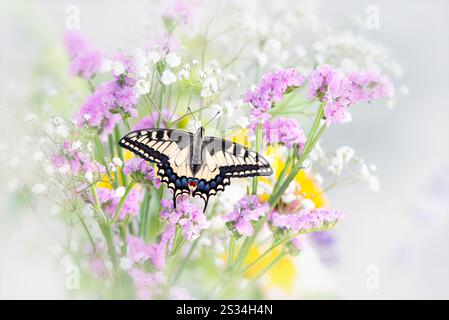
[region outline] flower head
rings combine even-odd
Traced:
[[[242,198],[235,204],[233,210],[228,214],[222,217],[227,223],[228,228],[232,231],[239,235],[250,236],[252,235],[254,231],[252,223],[268,213],[269,207],[267,203],[260,203],[256,195],[249,195]]]
[[[269,111],[274,103],[282,100],[284,95],[294,88],[300,86],[304,83],[305,79],[299,72],[294,69],[288,69],[284,70],[282,69],[265,75],[257,86],[248,91],[244,95],[244,101],[249,103],[254,107],[251,111],[251,117],[254,122],[263,122],[269,119],[268,111]]]
[[[83,35],[77,31],[71,31],[65,32],[63,42],[71,60],[70,71],[71,74],[80,76],[86,79],[90,79],[97,73],[101,66],[103,58],[102,54],[91,46],[89,42],[85,39]]]
[[[271,121],[266,121],[263,125],[266,135],[268,144],[278,143],[285,144],[288,148],[292,148],[294,144],[298,145],[298,150],[301,151],[306,141],[306,137],[303,131],[298,122],[294,119],[290,118],[285,118],[281,117],[275,119]]]
[[[161,184],[161,180],[157,177],[153,167],[151,167],[146,160],[139,158],[132,158],[134,159],[127,160],[124,165],[123,169],[123,173],[129,175],[138,182],[150,184],[154,185],[157,188],[159,188]]]
[[[143,194],[136,187],[130,191],[125,200],[118,215],[118,219],[121,220],[125,219],[128,216],[135,216],[139,213],[140,209],[140,204],[143,199]],[[109,215],[110,217],[114,217],[118,207],[121,199],[116,192],[117,191],[105,188],[98,188],[98,194],[100,203],[105,213]]]
[[[328,209],[318,208],[316,209],[303,209],[296,213],[286,214],[281,214],[275,211],[270,215],[270,219],[273,226],[284,231],[289,231],[295,234],[301,232],[309,232],[324,229],[328,229],[334,226],[342,217],[342,213],[336,210]]]

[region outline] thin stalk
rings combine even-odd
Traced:
[[[126,188],[124,195],[121,198],[119,203],[117,207],[114,215],[112,220],[110,224],[113,225],[117,220],[120,212],[127,197],[129,193],[135,184],[136,183],[133,179],[128,185]]]
[[[228,250],[228,268],[231,268],[233,264],[234,256],[234,249],[236,240],[234,236],[231,236],[231,237]]]
[[[261,128],[261,124],[258,124],[256,130],[256,144],[255,148],[257,153],[261,152],[260,151],[261,137],[261,132],[262,132]],[[253,195],[257,195],[258,181],[258,177],[256,176],[257,177],[253,177],[252,184],[252,191]]]

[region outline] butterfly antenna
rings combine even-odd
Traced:
[[[222,111],[217,111],[215,115],[203,126],[204,128],[218,116],[221,112]]]

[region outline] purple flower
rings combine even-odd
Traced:
[[[285,231],[290,231],[294,233],[313,231],[319,229],[327,229],[333,227],[342,217],[342,213],[336,210],[319,208],[317,209],[305,209],[296,213],[288,214],[280,214],[276,211],[271,214],[270,219],[273,226]]]
[[[143,199],[143,193],[134,187],[128,194],[124,202],[118,215],[118,219],[121,220],[125,219],[128,216],[135,216],[139,213],[140,209],[140,204]],[[114,217],[115,213],[117,209],[121,198],[116,196],[116,191],[105,188],[98,189],[98,194],[100,202],[105,213],[109,215],[110,217]]]
[[[133,280],[136,289],[136,293],[138,298],[144,300],[156,298],[156,296],[162,292],[162,288],[166,280],[165,276],[161,271],[153,272],[147,272],[137,268],[132,268],[129,273]]]
[[[121,54],[117,56],[117,60],[125,66],[125,72],[119,75],[114,75],[114,79],[98,86],[93,94],[87,98],[86,102],[81,107],[74,117],[79,127],[88,126],[100,129],[103,139],[112,132],[115,126],[120,122],[122,118],[133,117],[137,117],[138,113],[136,108],[138,100],[138,94],[135,86],[136,80],[132,63],[129,57]]]
[[[244,101],[250,103],[253,107],[250,114],[252,122],[261,123],[269,119],[268,111],[269,111],[274,103],[282,100],[284,95],[293,88],[301,86],[304,82],[305,78],[298,72],[294,69],[287,69],[285,70],[280,70],[264,75],[259,84],[244,94]]]
[[[73,75],[77,75],[82,77],[86,79],[90,79],[97,73],[101,66],[103,59],[103,57],[101,53],[93,48],[90,44],[82,35],[82,34],[76,31],[69,31],[64,34],[63,41],[65,47],[71,59],[70,72]]]
[[[152,112],[149,116],[144,117],[134,125],[133,130],[137,130],[155,128],[165,128],[170,118],[170,112],[167,110],[165,110],[162,115],[163,115],[159,125],[158,127],[157,122],[159,115],[160,114],[156,111]]]
[[[268,144],[280,143],[285,144],[288,148],[292,148],[294,144],[298,145],[298,151],[301,151],[306,141],[306,137],[302,129],[299,124],[295,119],[279,117],[271,121],[266,121],[263,125],[266,135]]]
[[[156,37],[155,37],[152,48],[157,51],[163,56],[167,55],[170,52],[176,52],[179,48],[179,44],[176,39],[172,37],[168,34],[167,33],[163,33]]]
[[[324,110],[324,115],[327,125],[349,122],[351,119],[351,115],[349,111],[350,106],[360,102],[368,102],[373,100],[394,96],[394,88],[388,77],[380,75],[378,72],[368,71],[354,72],[347,76],[343,72],[328,65],[325,65],[313,70],[309,76],[309,84],[310,82],[308,97],[310,99],[316,98],[325,103]]]
[[[131,176],[135,180],[140,183],[153,184],[157,188],[159,188],[161,184],[161,180],[157,177],[153,167],[148,164],[148,162],[143,159],[139,158],[135,158],[125,161],[123,169],[123,173]]]
[[[207,227],[207,220],[202,210],[201,210],[194,204],[190,202],[188,198],[185,198],[180,200],[177,204],[176,211],[173,207],[173,201],[164,199],[161,200],[161,218],[169,221],[170,225],[178,225],[182,228],[183,237],[187,240],[193,240],[199,237],[201,231]]]
[[[256,195],[249,195],[242,198],[234,205],[234,209],[228,214],[223,216],[223,220],[227,221],[227,225],[230,230],[240,235],[250,236],[254,233],[253,226],[253,221],[257,221],[263,216],[267,214],[269,210],[269,205],[266,203],[260,203]]]

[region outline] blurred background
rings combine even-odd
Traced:
[[[372,29],[363,28],[356,31],[365,37],[380,42],[388,48],[390,55],[403,67],[401,82],[408,87],[409,94],[402,97],[393,108],[381,107],[364,108],[354,113],[354,122],[331,129],[323,140],[330,150],[346,143],[370,163],[376,164],[381,186],[376,194],[363,187],[352,186],[330,192],[329,196],[333,206],[345,212],[346,217],[335,230],[336,246],[336,258],[332,264],[304,264],[300,284],[305,291],[319,288],[334,292],[336,298],[351,299],[449,299],[449,80],[449,1],[366,1],[344,0],[314,2],[316,13],[334,28],[341,30],[351,29],[366,19],[367,8],[374,5],[379,11],[379,27]],[[30,105],[30,85],[46,86],[41,65],[51,66],[57,52],[47,50],[50,42],[57,45],[64,30],[67,6],[74,4],[80,8],[80,28],[99,49],[112,51],[118,47],[133,48],[140,46],[160,13],[163,3],[156,1],[135,1],[131,2],[99,0],[95,1],[12,1],[0,0],[0,37],[0,131],[1,181],[7,182],[15,168],[11,165],[15,142],[20,138],[23,116]],[[7,187],[2,187],[0,197],[0,298],[65,298],[64,271],[55,262],[52,235],[51,212],[44,217],[34,211],[18,207]],[[34,104],[44,107],[45,101],[31,100]]]

